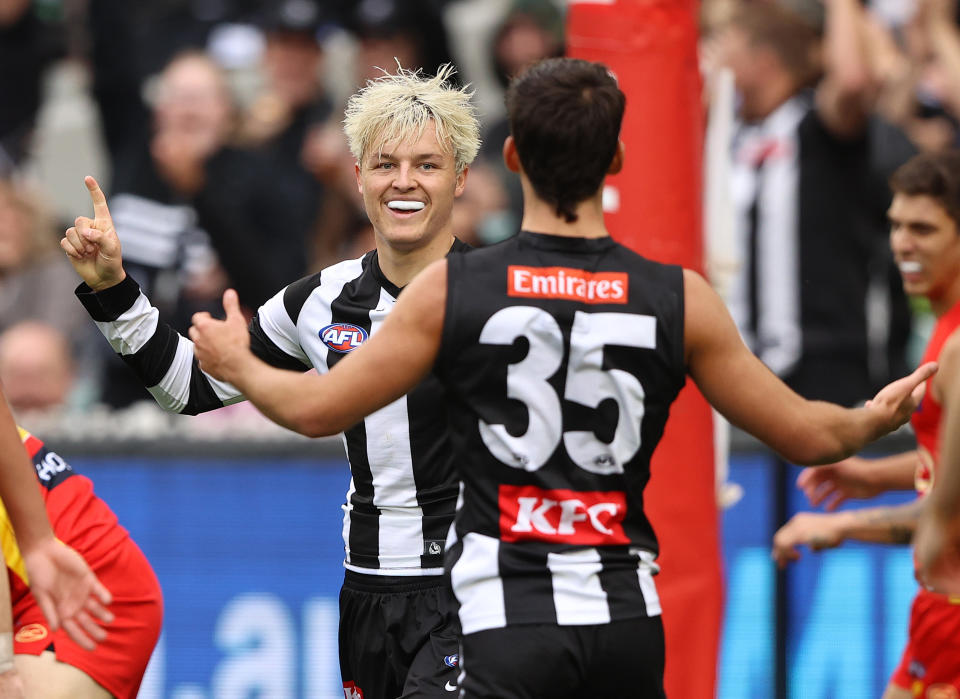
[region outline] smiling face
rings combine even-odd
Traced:
[[[910,195],[896,192],[887,214],[890,221],[890,244],[907,294],[925,296],[930,300],[935,312],[941,313],[960,300],[960,232],[955,221],[935,198],[925,195]]]
[[[458,173],[453,154],[438,141],[433,121],[429,121],[420,138],[381,144],[379,148],[370,148],[356,167],[357,184],[364,201],[365,208],[376,235],[378,246],[385,245],[400,250],[411,250],[424,246],[442,236],[453,236],[452,217],[454,199],[462,194],[466,178],[466,169]]]

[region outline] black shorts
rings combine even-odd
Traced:
[[[347,570],[340,596],[339,646],[341,674],[345,690],[354,690],[344,695],[354,699],[456,699],[458,673],[458,627],[455,602],[443,576],[391,577],[360,574]]]
[[[609,697],[620,699],[663,699],[664,645],[663,629],[660,616],[587,626],[525,625],[478,632],[462,637],[460,699],[594,699]]]

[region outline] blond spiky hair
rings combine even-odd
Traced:
[[[424,77],[420,70],[412,71],[402,68],[398,63],[396,74],[386,73],[377,79],[369,80],[364,88],[351,96],[345,109],[344,130],[353,156],[360,162],[372,147],[400,140],[419,139],[432,118],[435,125],[437,140],[450,148],[455,159],[457,171],[461,172],[472,163],[480,147],[479,124],[471,99],[474,93],[465,87],[457,89],[448,82],[456,70],[451,64],[443,64],[434,77]]]

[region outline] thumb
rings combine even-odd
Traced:
[[[911,398],[913,403],[919,405],[925,393],[926,387],[926,382],[924,381],[918,385],[914,388],[911,394]]]
[[[226,313],[226,317],[228,321],[236,317],[243,318],[240,308],[239,301],[237,292],[233,288],[228,288],[223,295],[223,306]]]

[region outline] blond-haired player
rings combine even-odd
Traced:
[[[376,249],[357,259],[339,263],[287,286],[261,307],[249,326],[250,341],[258,355],[272,366],[302,372],[314,367],[323,374],[379,328],[405,286],[429,264],[467,246],[454,238],[452,218],[454,200],[463,192],[469,166],[479,150],[479,127],[469,90],[450,85],[453,68],[444,65],[434,77],[399,69],[370,82],[349,100],[344,127],[356,161],[356,181],[375,235]],[[345,695],[350,698],[449,697],[456,688],[458,650],[455,617],[442,576],[445,539],[456,509],[458,486],[452,463],[442,391],[435,379],[428,377],[407,395],[343,432],[352,477],[344,508],[345,578],[340,601],[340,658]],[[92,178],[86,179],[94,204],[94,218],[79,217],[61,244],[84,283],[77,294],[118,354],[131,366],[161,405],[174,412],[198,413],[244,399],[238,390],[203,373],[194,358],[192,343],[157,321],[156,311],[123,269],[119,243],[103,193]]]

